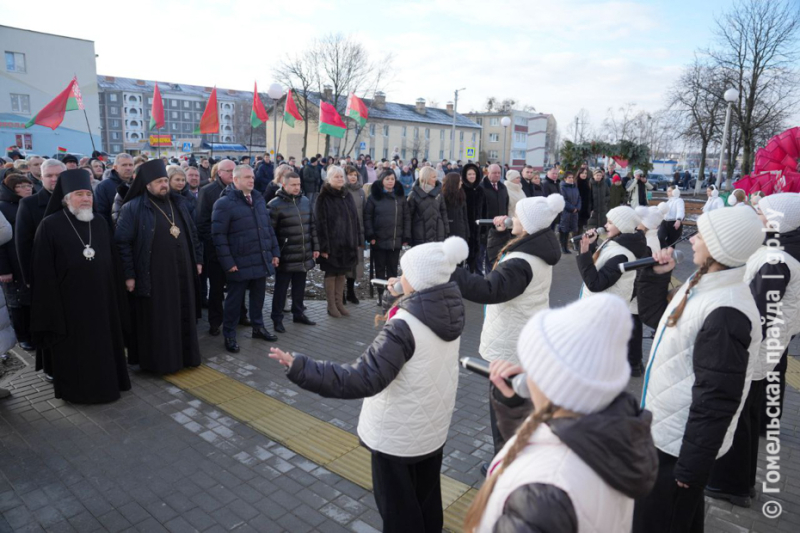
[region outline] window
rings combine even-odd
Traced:
[[[190,102],[188,101],[183,101],[183,107],[186,109],[190,108]]]
[[[420,128],[416,127],[414,129],[414,139],[419,139],[419,129]]]
[[[445,130],[443,129],[441,130],[440,131],[440,141],[444,141],[445,137]]]
[[[5,54],[6,64],[6,68],[8,72],[26,73],[26,69],[25,54],[21,53],[6,51]]]
[[[424,153],[424,158],[427,159],[430,157],[429,154],[429,149],[426,149]]]
[[[511,159],[514,160],[525,160],[525,156],[526,156],[525,150],[513,150],[511,153]]]
[[[177,120],[179,116],[179,113],[175,111],[172,111],[170,115],[172,119]]]
[[[179,129],[179,125],[178,124],[173,122],[172,124],[171,122],[171,128],[173,131],[177,131]]]
[[[109,102],[117,102],[118,100],[118,95],[114,93],[108,95],[109,99]]]
[[[498,142],[499,140],[499,134],[495,133],[491,133],[489,136],[489,141],[492,142]]]
[[[119,115],[119,108],[116,106],[110,106],[109,109],[109,111],[111,115]]]
[[[111,127],[118,128],[120,127],[120,121],[115,119],[113,120],[111,120],[110,123]]]
[[[465,132],[461,131],[459,133],[459,139],[462,143],[464,140],[464,133]]]
[[[483,124],[483,120],[482,118],[478,118],[477,117],[476,122],[478,125],[482,125]]]
[[[515,143],[525,143],[526,141],[526,137],[525,133],[515,133],[514,135]]]
[[[375,135],[375,124],[370,124],[369,129],[369,135],[372,137],[376,136]]]
[[[492,159],[498,159],[498,151],[496,150],[490,150],[489,153],[489,158]]]
[[[14,136],[16,141],[16,146],[25,150],[33,150],[32,139],[32,134],[18,134]]]
[[[476,140],[476,134],[477,133],[473,132],[471,137],[472,141],[473,144]]]
[[[491,118],[490,119],[490,126],[498,126],[499,124],[499,118],[495,117]]]
[[[183,126],[183,132],[190,133],[193,131],[192,125],[187,123],[184,123]]]
[[[453,130],[451,130],[453,129],[449,130],[449,139],[452,141],[454,137],[453,134]]]
[[[430,128],[426,128],[425,131],[425,139],[430,139]]]
[[[404,161],[406,158],[406,150],[404,147],[401,151],[401,156]],[[404,129],[405,131],[405,126]]]
[[[200,121],[202,116],[200,113],[195,113],[195,119],[196,121]]]
[[[388,148],[384,148],[383,151],[383,156],[381,156],[385,159],[388,159],[389,155],[388,154]]]
[[[120,133],[118,132],[111,132],[111,139],[114,140],[120,140]]]
[[[407,137],[407,128],[408,127],[404,126],[402,128],[402,137],[405,138]]]
[[[20,94],[10,93],[11,101],[11,108],[12,112],[17,112],[26,114],[30,114],[30,99],[29,95],[25,94]]]
[[[111,150],[112,152],[116,153],[120,153],[122,150],[122,146],[118,144],[114,145],[112,145]]]
[[[527,126],[527,118],[522,116],[516,116],[514,120],[515,125]]]
[[[153,98],[152,97],[148,97],[147,102],[149,103],[147,104],[152,106],[153,102]]]
[[[202,102],[195,102],[195,109],[199,110],[202,109]]]
[[[184,112],[183,115],[183,119],[186,120],[190,120],[191,118],[191,114],[187,112]]]
[[[444,159],[444,150],[440,150],[439,153],[439,159],[442,160]]]
[[[389,127],[388,125],[384,125],[383,128],[383,135],[384,137],[388,137],[389,135]]]
[[[172,108],[176,108],[179,107],[179,103],[178,100],[176,100],[172,99],[171,101],[170,99],[170,105]]]
[[[372,146],[369,150],[369,154],[372,159],[374,159],[375,155],[375,148],[373,147]]]

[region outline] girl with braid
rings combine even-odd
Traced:
[[[658,479],[650,495],[636,503],[633,531],[645,533],[695,533],[704,531],[703,493],[716,458],[723,456],[731,447],[738,420],[748,394],[762,336],[759,311],[745,281],[745,265],[764,240],[761,221],[753,209],[717,209],[703,214],[697,219],[698,233],[691,239],[694,264],[700,268],[669,300],[668,288],[674,263],[671,247],[652,255],[660,264],[642,271],[636,283],[641,320],[656,331],[644,379],[642,407],[653,412],[652,433],[659,457]]]
[[[635,398],[625,391],[630,371],[625,353],[632,326],[627,302],[615,295],[599,294],[559,309],[546,309],[536,314],[521,331],[517,350],[520,363],[516,373],[524,371],[535,409],[491,463],[487,480],[473,501],[466,518],[465,531],[482,533],[494,531],[589,532],[630,532],[635,498],[643,497],[651,490],[657,471],[657,458],[650,431],[650,413],[641,410]],[[581,335],[574,335],[575,317],[596,317],[603,316],[607,327],[589,329]],[[507,397],[514,393],[497,373],[493,372],[492,381]]]

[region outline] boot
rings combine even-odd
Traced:
[[[324,280],[327,304],[327,311],[329,315],[335,318],[341,318],[341,314],[336,305],[336,277],[325,277]]]
[[[378,300],[377,305],[382,308],[383,303],[382,298],[384,291],[383,287],[378,287],[377,290]]]
[[[360,302],[355,293],[355,278],[347,278],[347,291],[346,300],[354,304],[359,304]]]
[[[335,304],[338,311],[342,316],[349,316],[350,314],[346,309],[344,305],[344,299],[345,275],[340,275],[335,278],[335,293],[336,299]]]
[[[568,234],[564,232],[560,232],[559,234],[562,252],[562,254],[570,254],[572,253],[568,250],[567,245]]]

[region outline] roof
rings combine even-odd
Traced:
[[[69,39],[91,43],[94,43],[94,41],[87,39],[67,36],[56,34],[51,33],[43,32],[10,26],[0,25],[0,28],[7,28],[15,30],[22,31],[44,35],[67,39]]]
[[[98,90],[115,90],[131,92],[141,92],[150,93],[154,92],[155,81],[103,75],[97,75]],[[208,98],[212,88],[209,87],[158,81],[159,88],[162,95],[181,95]],[[217,100],[252,100],[252,91],[242,91],[217,87]],[[263,103],[271,106],[272,100],[264,93],[259,93]],[[142,81],[143,84],[136,83]]]

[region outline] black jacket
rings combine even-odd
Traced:
[[[125,183],[114,169],[110,169],[105,172],[102,180],[94,191],[95,201],[94,210],[106,219],[110,227],[113,231],[112,209],[118,185]]]
[[[553,181],[546,177],[541,180],[541,185],[543,192],[543,196],[548,196],[552,194],[561,194],[560,189],[558,181]]]
[[[762,342],[767,340],[767,331],[774,320],[776,313],[774,303],[779,300],[783,300],[787,288],[791,280],[791,271],[786,263],[780,262],[773,264],[766,262],[758,271],[750,283],[750,288],[762,320]],[[787,253],[796,259],[800,261],[800,229],[781,234],[769,232],[766,239],[776,239]],[[779,298],[773,297],[779,294]]]
[[[584,220],[588,220],[591,214],[591,201],[592,193],[591,184],[592,176],[587,176],[586,180],[575,177],[576,184],[580,197],[580,202],[579,219]]]
[[[112,222],[112,228],[116,227],[120,212],[126,196],[132,185],[121,181],[116,188],[116,193],[113,200],[111,216]]]
[[[274,166],[272,162],[266,163],[262,161],[255,170],[255,190],[259,191],[263,195],[267,187],[274,179]]]
[[[464,202],[459,205],[448,205],[445,199],[445,203],[448,216],[449,236],[456,236],[460,237],[466,241],[469,237],[470,230],[468,216],[468,212],[466,202]],[[474,220],[472,225],[475,225]]]
[[[20,201],[16,217],[16,223],[13,229],[14,233],[14,240],[23,280],[26,284],[30,284],[32,269],[32,257],[34,237],[39,225],[43,218],[51,193],[44,188],[37,193]]]
[[[216,252],[212,238],[212,215],[214,203],[219,199],[225,189],[224,185],[220,179],[201,187],[195,212],[195,220],[198,236],[203,245],[206,265],[212,261],[216,261]]]
[[[264,193],[264,200],[268,203],[274,199],[280,189],[281,191],[281,185],[273,180],[268,184]]]
[[[403,244],[411,241],[411,230],[409,206],[406,200],[403,185],[397,180],[394,189],[391,194],[385,192],[377,181],[370,189],[370,194],[364,209],[364,227],[365,239],[370,242],[375,239],[374,248],[384,250],[400,250]]]
[[[508,215],[508,192],[504,184],[500,181],[497,185],[496,191],[487,177],[482,180],[480,185],[483,191],[485,200],[485,205],[484,218],[492,219],[497,216],[503,216]],[[489,228],[482,231],[481,242],[487,246],[487,253],[490,261],[493,262],[498,252],[506,243],[508,238],[508,234],[500,234],[493,228]]]
[[[321,175],[321,170],[319,164],[313,165],[309,163],[303,168],[302,175],[302,189],[306,195],[319,193],[322,182]]]
[[[607,180],[603,179],[599,181],[593,181],[590,190],[591,194],[590,199],[590,213],[589,224],[595,227],[603,227],[607,222],[607,212],[609,211],[610,199],[610,189]]]
[[[582,199],[578,188],[575,183],[570,184],[565,181],[561,185],[561,193],[565,201],[565,206],[563,212],[566,214],[579,214],[574,212],[576,209],[579,213],[582,209]]]
[[[705,486],[718,451],[722,444],[726,431],[737,412],[744,388],[749,357],[748,350],[751,338],[751,323],[744,313],[732,307],[718,307],[706,317],[700,330],[693,342],[693,367],[695,379],[692,391],[692,402],[684,433],[680,454],[674,470],[674,478],[691,486]],[[640,317],[643,323],[655,329],[668,305],[668,296],[671,273],[655,274],[651,267],[640,271],[636,284]]]
[[[194,224],[197,203],[198,201],[198,197],[191,193],[187,184],[180,193],[185,200],[187,209]]]
[[[627,262],[628,258],[624,255],[620,254],[606,261],[599,271],[596,269],[593,259],[593,254],[596,248],[596,240],[588,252],[576,256],[578,267],[582,278],[588,289],[594,293],[604,291],[615,284],[622,275],[619,269],[619,264]],[[623,233],[613,238],[615,242],[626,248],[634,254],[637,259],[651,256],[650,250],[646,243],[644,232],[637,230],[633,233]]]
[[[436,186],[429,192],[425,192],[418,181],[414,186],[408,198],[409,209],[411,220],[411,245],[417,245],[432,242],[442,241],[449,235],[449,227],[446,207],[441,192],[441,183],[437,182]]]
[[[532,280],[533,274],[529,262],[519,257],[500,262],[497,267],[485,276],[474,274],[463,268],[456,268],[450,279],[457,283],[464,299],[481,304],[497,304],[507,302],[519,296],[525,291]],[[554,234],[548,227],[538,232],[524,237],[508,248],[507,253],[518,251],[538,257],[550,266],[554,266],[561,258],[560,246]],[[526,319],[531,317],[519,317]]]
[[[317,198],[314,210],[320,253],[328,253],[327,259],[320,254],[318,261],[323,271],[337,272],[343,274],[353,268],[359,259],[358,255],[360,223],[356,206],[352,196],[344,186],[338,190],[326,183]]]
[[[486,204],[484,192],[481,186],[481,170],[476,164],[468,163],[462,169],[462,188],[466,195],[468,226],[470,231],[468,242],[471,250],[479,248],[481,232],[481,227],[475,224],[475,221],[481,218],[486,218]],[[466,171],[472,168],[476,174],[476,182],[470,183],[466,177]],[[472,250],[469,255],[473,255]]]
[[[309,199],[301,194],[296,196],[291,195],[281,188],[274,199],[269,202],[268,206],[272,224],[277,238],[280,251],[280,261],[278,270],[284,272],[301,272],[313,270],[315,263],[312,252],[319,251],[319,246],[313,212]]]
[[[12,274],[14,282],[23,280],[23,276],[18,258],[14,241],[13,239],[8,242],[0,246],[0,274]],[[0,182],[0,212],[7,220],[12,228],[12,232],[16,232],[15,226],[17,217],[17,213],[21,197],[11,190],[5,184]]]
[[[407,323],[398,319],[388,322],[365,352],[352,364],[345,365],[326,361],[317,361],[297,353],[286,377],[302,388],[326,397],[353,399],[369,397],[380,393],[397,377],[405,363],[411,359],[416,349],[415,340]],[[399,300],[398,306],[422,321],[440,338],[446,341],[456,340],[462,333],[465,323],[465,311],[460,292],[453,282],[416,292]]]
[[[138,296],[150,297],[151,288],[151,254],[155,224],[155,217],[158,216],[146,193],[129,201],[122,206],[114,235],[114,240],[120,255],[125,279],[136,279],[135,292]],[[174,207],[174,212],[176,217],[180,216],[184,226],[189,232],[189,240],[193,247],[192,254],[197,264],[203,264],[202,248],[197,236],[194,225],[189,215],[183,198],[179,193],[170,191],[169,198]]]
[[[523,191],[527,197],[531,197],[544,196],[544,192],[541,183],[536,185],[533,181],[529,181],[523,178],[521,181]]]

